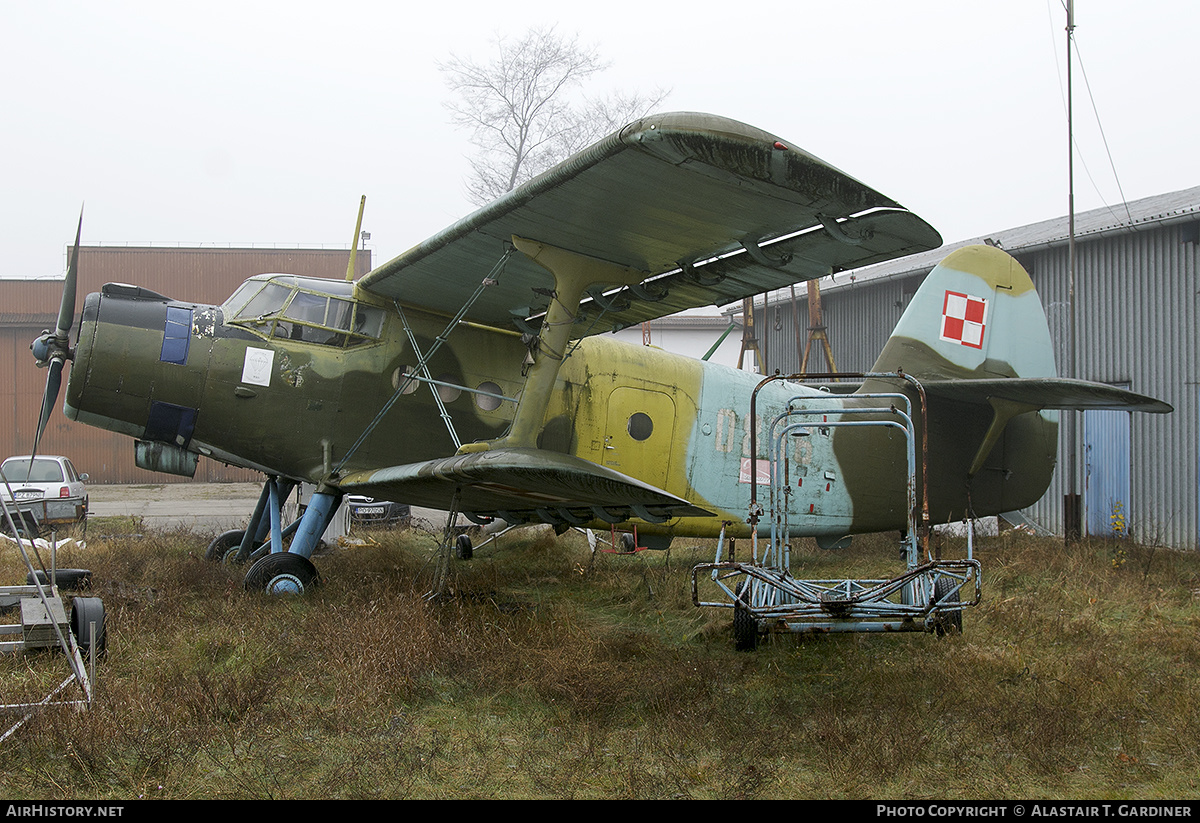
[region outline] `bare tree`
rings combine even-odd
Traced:
[[[472,130],[472,141],[480,152],[471,160],[472,171],[467,182],[467,195],[478,206],[493,200],[624,124],[652,111],[667,95],[659,90],[653,95],[623,94],[590,100],[579,93],[584,82],[608,67],[594,48],[581,45],[576,37],[564,38],[552,29],[532,28],[518,39],[496,38],[497,56],[488,64],[455,57],[439,66],[456,98],[448,104],[454,125]]]

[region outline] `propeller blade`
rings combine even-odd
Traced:
[[[77,233],[69,261],[55,334],[65,344],[73,322],[76,298],[76,288],[78,269],[78,256],[80,244],[83,214],[81,209]]]
[[[38,447],[52,411],[56,403],[61,385],[61,374],[65,360],[56,356],[49,364],[45,389],[31,456],[36,456]]]

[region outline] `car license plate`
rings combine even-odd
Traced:
[[[383,515],[386,509],[382,506],[373,506],[371,507],[361,507],[356,511],[361,515]]]
[[[16,490],[14,494],[15,499],[19,501],[24,501],[41,499],[43,493],[39,490]]]

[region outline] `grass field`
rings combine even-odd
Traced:
[[[452,567],[452,597],[437,606],[423,601],[435,539],[419,530],[374,534],[367,546],[336,549],[317,558],[325,583],[310,597],[273,599],[243,592],[239,573],[202,560],[209,535],[178,533],[120,536],[137,524],[93,522],[86,548],[65,550],[58,565],[90,568],[108,614],[108,653],[98,672],[97,699],[90,711],[46,710],[0,745],[0,785],[5,799],[264,798],[1193,798],[1200,795],[1200,556],[1122,542],[1074,545],[1016,535],[981,540],[976,553],[984,568],[983,603],[965,613],[963,635],[776,636],[752,653],[734,651],[728,610],[698,609],[691,604],[690,567],[713,558],[711,543],[631,556],[591,555],[583,538],[527,531]],[[838,554],[799,545],[794,574],[815,577],[896,572],[894,537],[873,536]],[[61,654],[0,656],[0,702],[38,700],[67,675]],[[9,543],[0,545],[0,583],[24,581],[21,557]],[[16,718],[0,717],[0,733]]]

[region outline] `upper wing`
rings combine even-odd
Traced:
[[[574,337],[613,330],[696,306],[724,304],[807,279],[936,247],[942,239],[930,226],[898,204],[820,160],[767,133],[735,121],[704,114],[678,113],[643,118],[590,147],[366,275],[358,284],[369,292],[454,315],[500,258],[516,235],[646,273],[641,284],[605,293],[599,288],[580,307]],[[549,273],[520,254],[512,254],[497,282],[469,310],[464,319],[498,327],[540,321],[554,283]]]

